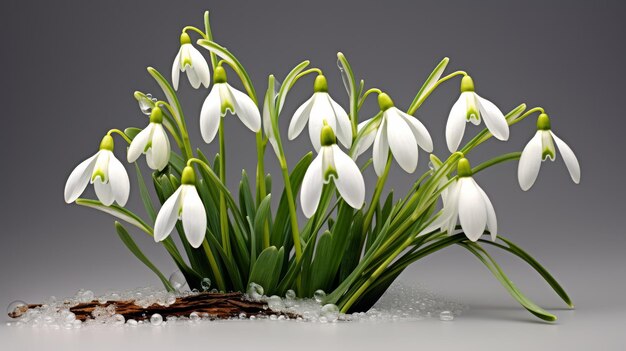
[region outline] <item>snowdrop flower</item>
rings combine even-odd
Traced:
[[[170,143],[166,132],[162,125],[163,117],[160,107],[154,107],[151,112],[150,117],[150,123],[145,129],[138,133],[132,141],[128,150],[127,159],[129,163],[133,163],[139,158],[141,154],[145,154],[147,163],[151,169],[161,171],[167,166],[170,156]]]
[[[316,212],[321,195],[323,184],[328,184],[332,179],[342,198],[353,208],[358,209],[362,207],[365,199],[365,186],[363,177],[358,167],[353,160],[340,149],[336,144],[336,137],[330,125],[323,121],[320,140],[321,147],[317,157],[312,161],[303,178],[301,193],[301,201],[302,209],[306,217],[309,218]]]
[[[459,179],[449,186],[444,202],[444,207],[441,218],[443,222],[442,231],[447,231],[450,235],[454,232],[458,217],[463,231],[471,241],[477,241],[487,229],[490,231],[492,241],[496,239],[497,233],[497,223],[495,211],[487,195],[475,181],[472,177],[470,163],[465,157],[458,161],[458,175]]]
[[[316,78],[314,84],[314,92],[313,96],[299,107],[294,114],[291,120],[288,130],[288,136],[289,140],[295,139],[302,131],[308,121],[310,138],[315,150],[319,152],[321,146],[320,141],[320,136],[322,129],[324,119],[336,134],[339,140],[345,147],[350,148],[352,141],[352,132],[350,119],[344,109],[332,99],[328,93],[328,88],[325,76],[320,74]]]
[[[223,67],[219,66],[215,69],[214,76],[214,84],[209,94],[203,104],[200,115],[200,127],[202,136],[205,142],[209,143],[214,139],[219,127],[220,118],[226,115],[227,111],[238,116],[241,121],[252,131],[256,133],[261,129],[261,117],[258,108],[251,98],[246,94],[234,88],[227,83],[226,72]]]
[[[547,114],[543,113],[538,117],[537,124],[537,131],[534,137],[528,142],[521,155],[518,167],[518,178],[521,188],[525,191],[531,188],[538,175],[542,161],[549,159],[554,162],[556,155],[555,142],[561,154],[572,179],[577,185],[580,181],[580,165],[575,155],[569,146],[552,132],[550,120]]]
[[[110,135],[106,135],[101,142],[99,150],[96,154],[79,164],[72,172],[68,178],[65,187],[64,195],[66,203],[74,202],[84,191],[90,181],[93,185],[97,196],[102,205],[111,206],[115,200],[121,207],[125,205],[129,197],[130,185],[128,174],[121,162],[113,155],[114,143],[113,139]]]
[[[451,152],[455,152],[459,146],[464,134],[466,122],[470,122],[475,125],[479,124],[482,118],[489,131],[498,139],[503,141],[508,140],[509,134],[509,127],[503,113],[491,102],[481,97],[474,92],[474,84],[471,76],[464,76],[461,82],[461,94],[459,98],[455,103],[450,111],[446,127],[446,138],[448,147]]]
[[[385,92],[378,95],[379,105],[383,116],[377,121],[372,119],[364,121],[359,124],[359,130],[367,128],[366,132],[357,142],[355,158],[366,150],[373,143],[373,164],[378,177],[383,174],[389,155],[389,149],[400,166],[407,172],[411,173],[415,171],[418,163],[418,146],[429,153],[433,151],[433,142],[425,126],[416,118],[396,108],[390,97]]]
[[[205,237],[207,222],[206,212],[195,186],[195,173],[192,167],[188,166],[184,168],[181,179],[182,184],[165,202],[159,212],[156,219],[154,229],[154,238],[156,242],[162,241],[168,237],[179,219],[182,221],[184,231],[187,239],[192,247],[197,248],[201,245]]]
[[[180,72],[186,72],[189,81],[193,88],[198,89],[201,84],[208,88],[210,81],[210,73],[208,64],[200,52],[191,44],[191,40],[188,34],[183,32],[180,37],[180,48],[174,60],[172,68],[172,81],[175,90],[178,90]]]

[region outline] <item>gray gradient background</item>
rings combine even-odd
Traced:
[[[296,64],[306,58],[326,72],[333,96],[346,107],[347,99],[335,63],[335,52],[342,50],[350,60],[358,78],[389,92],[399,106],[405,108],[436,63],[444,56],[452,58],[447,70],[464,69],[474,76],[478,92],[506,111],[524,102],[545,107],[552,117],[554,131],[574,149],[582,165],[582,183],[574,186],[560,158],[554,163],[544,163],[537,184],[525,194],[516,182],[516,163],[483,172],[477,178],[496,207],[500,230],[533,254],[558,277],[577,305],[575,312],[563,309],[559,300],[536,274],[513,257],[496,254],[507,272],[529,296],[561,317],[555,325],[540,323],[515,303],[486,269],[462,248],[452,247],[411,267],[401,279],[418,281],[442,295],[468,304],[471,309],[453,323],[433,321],[376,326],[351,325],[329,326],[219,323],[191,330],[137,331],[63,333],[0,328],[3,342],[17,349],[52,343],[75,349],[83,342],[94,342],[112,332],[107,343],[134,344],[148,340],[158,346],[181,345],[181,340],[223,342],[228,337],[247,334],[238,346],[287,345],[292,340],[316,338],[322,346],[399,347],[403,345],[526,348],[555,347],[617,349],[626,344],[623,293],[626,283],[626,239],[620,221],[624,209],[623,160],[618,149],[624,147],[624,102],[626,6],[619,1],[483,1],[343,2],[326,0],[304,3],[290,2],[198,1],[177,3],[165,1],[89,2],[3,2],[0,18],[3,75],[0,90],[4,107],[0,152],[3,162],[1,207],[0,306],[17,299],[35,302],[51,295],[67,296],[84,287],[98,292],[159,284],[156,278],[130,255],[114,233],[113,220],[105,214],[63,203],[63,185],[73,166],[96,151],[101,137],[111,127],[143,126],[146,122],[131,94],[135,90],[160,94],[144,68],[150,64],[169,77],[181,27],[188,24],[202,26],[202,10],[211,9],[215,39],[233,51],[247,68],[261,97],[270,72],[281,78]],[[436,91],[417,114],[433,134],[436,154],[445,155],[444,127],[447,114],[458,94],[458,79]],[[236,185],[241,167],[254,173],[254,136],[235,118],[227,119],[229,184]],[[533,118],[513,128],[509,143],[491,141],[469,156],[475,164],[491,156],[521,149],[534,132]],[[218,144],[204,145],[197,131],[198,115],[206,90],[193,91],[181,77],[181,96],[194,142],[213,154]],[[165,273],[174,269],[164,250],[139,232],[134,232],[140,245]],[[290,94],[282,123],[284,129],[292,112],[311,92],[311,79],[305,79]],[[401,194],[414,177],[393,166],[388,186]],[[287,147],[291,166],[311,147],[306,133]],[[130,206],[143,215],[136,186],[132,186]],[[272,152],[267,151],[269,171],[277,170]],[[377,106],[369,100],[362,116],[369,116]],[[418,173],[426,169],[426,156],[422,154]],[[114,345],[95,343],[106,350]],[[373,184],[371,169],[368,173],[368,184]],[[118,140],[117,156],[123,156]]]

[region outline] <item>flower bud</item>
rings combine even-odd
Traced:
[[[194,169],[190,166],[186,166],[183,170],[181,178],[181,183],[184,185],[195,185],[196,179],[195,173]]]
[[[163,116],[161,108],[157,107],[154,107],[151,112],[150,117],[150,122],[152,123],[156,123],[161,124],[163,120]]]
[[[314,91],[315,93],[320,92],[328,92],[328,88],[327,81],[324,75],[320,74],[316,77],[314,84]]]
[[[459,177],[469,177],[472,175],[471,166],[469,162],[466,158],[463,158],[458,161],[457,168],[457,173]]]
[[[114,142],[113,137],[108,134],[104,136],[100,144],[99,150],[106,150],[113,151],[114,149]]]
[[[463,77],[461,81],[461,86],[460,88],[461,92],[474,92],[474,83],[472,78],[468,75],[467,75]]]
[[[384,93],[380,93],[378,96],[378,103],[381,111],[383,112],[392,107],[394,107],[394,104],[392,100],[388,94]]]
[[[551,124],[550,119],[546,113],[543,113],[538,116],[537,121],[537,129],[540,130],[550,130],[551,128]]]

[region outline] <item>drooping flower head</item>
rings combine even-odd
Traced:
[[[320,74],[316,78],[314,84],[314,92],[313,96],[299,107],[294,114],[291,120],[288,130],[288,136],[289,140],[295,139],[302,131],[308,121],[310,140],[316,151],[320,151],[320,134],[325,121],[336,133],[338,140],[347,148],[351,147],[352,140],[352,132],[350,118],[344,109],[332,99],[328,92],[328,87],[326,79],[324,75]]]
[[[555,142],[562,156],[566,166],[573,181],[577,184],[580,182],[580,165],[574,153],[568,145],[554,134],[551,129],[551,123],[547,114],[541,113],[537,120],[537,131],[534,137],[528,142],[521,155],[518,167],[518,178],[521,188],[525,191],[531,188],[538,175],[542,162],[548,159],[554,161],[556,157],[556,153]]]
[[[483,234],[485,230],[489,230],[492,240],[495,240],[497,235],[497,221],[495,211],[491,202],[486,194],[473,178],[469,161],[465,157],[458,161],[458,180],[449,186],[444,202],[444,209],[440,218],[443,220],[442,231],[446,231],[451,236],[454,232],[456,225],[458,219],[465,234],[471,241],[477,241]]]
[[[200,198],[196,188],[196,184],[195,173],[192,167],[187,166],[183,170],[181,178],[181,186],[165,201],[158,214],[155,222],[154,231],[154,241],[159,242],[165,240],[170,234],[179,219],[182,221],[185,236],[192,247],[197,248],[201,245],[204,240],[207,226],[207,220],[205,208]]]
[[[89,183],[94,184],[94,188],[99,201],[106,206],[110,206],[113,202],[117,202],[120,206],[124,206],[128,200],[130,188],[130,183],[128,175],[123,165],[113,154],[114,146],[113,138],[107,134],[101,141],[99,150],[96,154],[79,164],[71,173],[66,183],[65,188],[64,195],[66,203],[74,202],[82,194]]]
[[[367,127],[365,134],[359,140],[356,150],[355,158],[365,151],[373,142],[373,164],[378,177],[383,174],[389,155],[389,150],[400,166],[407,172],[411,173],[415,171],[418,163],[418,146],[427,152],[433,152],[433,142],[425,126],[416,118],[398,109],[387,93],[381,93],[378,97],[378,101],[383,117],[366,120],[359,124],[359,131]]]
[[[174,60],[172,68],[172,81],[174,89],[178,91],[180,72],[185,72],[192,87],[198,89],[201,84],[208,88],[210,81],[210,72],[208,64],[200,52],[191,44],[191,40],[188,34],[183,32],[180,37],[180,48]]]
[[[503,114],[497,106],[491,102],[475,93],[473,79],[469,76],[464,76],[461,82],[461,95],[452,108],[449,115],[446,127],[446,140],[450,152],[456,152],[462,140],[467,122],[477,125],[483,120],[489,131],[498,139],[503,141],[508,140],[509,134],[509,127]]]
[[[320,144],[321,146],[317,157],[312,161],[303,178],[301,193],[301,201],[302,209],[306,217],[309,218],[315,214],[319,203],[322,191],[323,185],[333,182],[342,198],[352,207],[358,209],[362,207],[365,199],[365,186],[363,177],[358,167],[354,161],[337,146],[335,134],[328,123],[324,122],[321,131]]]
[[[162,124],[163,120],[162,110],[158,107],[154,107],[151,112],[150,117],[150,124],[135,136],[130,145],[127,155],[127,159],[129,163],[135,162],[141,154],[145,154],[147,163],[151,169],[161,171],[166,167],[169,161],[171,149],[167,134]]]
[[[246,94],[234,88],[227,83],[226,71],[223,67],[219,66],[215,69],[214,76],[214,84],[209,94],[203,104],[200,115],[200,126],[201,134],[205,142],[209,143],[214,139],[219,127],[220,118],[225,116],[227,112],[237,115],[247,128],[256,133],[261,129],[261,118],[259,110],[253,100]]]

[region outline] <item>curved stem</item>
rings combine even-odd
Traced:
[[[185,26],[182,30],[182,32],[186,32],[189,30],[191,30],[197,33],[203,37],[204,39],[208,39],[206,33],[194,26]]]
[[[112,129],[108,131],[107,135],[109,135],[109,136],[114,133],[119,135],[129,144],[131,143],[131,139],[126,136],[126,134],[118,129]]]
[[[380,89],[376,88],[370,88],[363,94],[358,104],[358,105],[357,109],[360,110],[368,95],[372,94],[373,93],[381,94],[382,92]]]
[[[465,76],[468,74],[464,71],[456,71],[444,77],[439,79],[425,94],[421,101],[423,101],[422,102],[411,107],[407,112],[408,114],[413,115],[430,94],[441,84],[445,82],[450,79],[460,75]]]
[[[472,169],[472,174],[478,173],[479,172],[487,168],[495,165],[501,163],[512,160],[516,160],[520,158],[521,156],[521,152],[512,152],[514,153],[510,153],[499,156],[480,164]]]
[[[322,70],[318,68],[310,68],[312,69],[308,69],[298,74],[293,81],[292,86],[301,78],[307,75],[312,73],[316,73],[319,75],[323,74]]]

